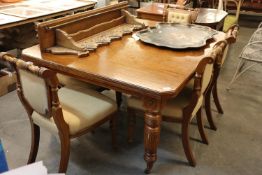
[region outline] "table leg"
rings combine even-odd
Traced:
[[[147,168],[145,169],[145,173],[148,174],[150,173],[154,163],[157,159],[157,148],[159,143],[160,137],[160,126],[161,122],[160,107],[160,102],[146,101],[144,102],[146,110],[144,118],[145,122],[144,127],[144,146],[145,150],[144,159],[145,160],[147,164]],[[148,103],[150,104],[148,107]]]

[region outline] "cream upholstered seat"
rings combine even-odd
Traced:
[[[108,116],[112,114],[116,111],[117,107],[115,102],[109,98],[99,93],[89,89],[83,88],[78,88],[77,90],[71,89],[65,87],[58,90],[58,94],[62,108],[63,113],[65,122],[69,125],[69,129],[70,135],[74,135],[82,131],[86,128],[96,123],[101,120],[106,116]],[[53,131],[57,130],[55,123],[53,118],[47,119],[44,118],[35,111],[32,115],[33,122],[42,127],[47,127],[47,129],[51,129]]]
[[[28,114],[31,125],[32,137],[32,143],[28,163],[31,163],[35,161],[38,152],[40,133],[40,127],[44,128],[53,133],[58,134],[61,144],[61,154],[59,170],[60,174],[66,172],[68,164],[70,152],[70,139],[74,138],[94,129],[107,121],[110,121],[110,127],[112,131],[112,142],[115,143],[115,115],[117,108],[116,103],[111,99],[93,90],[80,86],[64,87],[58,90],[59,83],[55,72],[45,68],[35,66],[31,63],[19,60],[5,53],[0,53],[0,59],[10,62],[14,66],[17,73],[17,89],[20,99]]]
[[[194,88],[192,89],[188,88],[184,88],[180,94],[175,98],[168,100],[164,106],[161,111],[162,118],[164,121],[175,122],[180,122],[182,126],[182,141],[185,153],[190,165],[195,166],[196,164],[189,142],[188,128],[191,121],[193,117],[197,116],[198,128],[202,139],[204,143],[209,144],[205,135],[202,121],[201,108],[202,110],[203,99],[211,81],[211,79],[213,72],[213,63],[215,59],[217,54],[217,50],[215,49],[211,56],[203,58],[197,66],[194,81]],[[132,140],[134,129],[133,130],[134,122],[134,110],[138,109],[140,110],[144,110],[142,99],[141,101],[139,97],[131,97],[127,99],[128,110],[129,116],[129,127],[128,129],[129,141],[133,141]]]

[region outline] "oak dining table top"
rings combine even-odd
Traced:
[[[222,10],[207,8],[199,8],[199,11],[198,16],[195,22],[197,24],[199,24],[209,26],[217,29],[219,27],[212,27],[215,25],[223,22],[224,18],[226,17],[228,13]],[[163,21],[164,8],[165,4],[163,3],[149,3],[146,5],[136,10],[138,18],[152,20],[159,21]]]
[[[99,48],[88,56],[80,58],[74,55],[55,55],[48,53],[42,53],[38,45],[23,50],[22,57],[24,60],[31,61],[38,65],[46,67],[61,73],[69,75],[87,82],[95,84],[100,86],[135,95],[147,95],[156,99],[173,97],[177,95],[183,87],[192,76],[196,67],[200,60],[210,52],[213,45],[219,40],[223,39],[226,35],[222,32],[218,32],[212,40],[208,42],[206,46],[201,48],[196,49],[174,50],[145,44],[130,35],[125,36],[120,40],[114,41],[108,45]]]

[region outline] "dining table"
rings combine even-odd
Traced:
[[[225,11],[216,9],[208,8],[198,8],[198,15],[196,20],[195,23],[196,24],[207,26],[217,30],[221,30],[223,28],[224,20],[226,17],[228,13]],[[164,3],[147,3],[142,7],[136,10],[137,14],[137,17],[141,19],[144,19],[156,21],[163,22],[164,16],[164,11],[166,4]]]
[[[109,44],[98,48],[87,56],[79,58],[77,55],[56,55],[49,53],[41,52],[40,45],[35,45],[22,51],[22,59],[26,61],[30,61],[39,66],[45,67],[62,74],[68,75],[86,82],[113,90],[117,92],[128,94],[143,98],[144,114],[144,159],[147,165],[144,173],[150,173],[157,158],[157,149],[160,141],[161,121],[161,111],[168,100],[177,96],[194,75],[195,70],[200,60],[207,56],[212,50],[213,45],[220,40],[224,39],[225,33],[218,31],[212,39],[208,40],[205,46],[197,48],[175,49],[165,48],[143,43],[131,34],[123,36],[121,39],[113,41]]]

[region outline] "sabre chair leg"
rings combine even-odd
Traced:
[[[133,142],[134,134],[134,129],[136,121],[136,118],[134,109],[130,108],[127,109],[128,115],[128,143],[132,143]]]
[[[39,146],[40,134],[40,129],[38,125],[32,123],[31,126],[31,133],[32,131],[31,138],[31,148],[29,158],[27,164],[33,163],[35,162],[38,151]]]
[[[217,86],[217,82],[218,81],[214,82],[214,85],[212,91],[214,102],[218,111],[218,113],[223,114],[224,114],[223,110],[218,97]]]
[[[217,130],[217,128],[213,120],[213,118],[211,110],[211,104],[210,100],[211,98],[211,94],[212,88],[210,88],[207,92],[205,96],[205,101],[204,99],[205,103],[205,109],[207,118],[209,125],[212,130]]]
[[[60,139],[61,149],[61,156],[60,160],[59,173],[66,173],[68,165],[70,153],[70,140],[69,136],[64,135],[60,133],[59,135]]]
[[[182,141],[185,154],[190,165],[194,167],[196,166],[196,163],[194,155],[193,155],[189,140],[189,121],[183,121],[182,126]]]
[[[202,118],[202,108],[200,108],[196,115],[197,115],[197,123],[199,132],[203,143],[207,144],[209,143],[206,135],[204,130]]]

